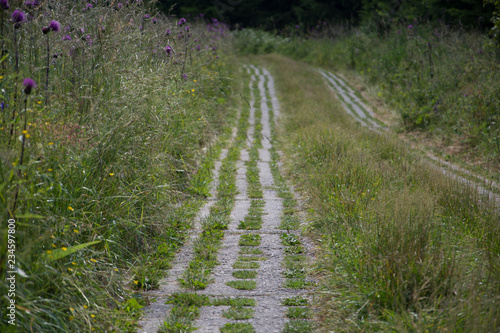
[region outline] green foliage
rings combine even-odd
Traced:
[[[215,58],[225,44],[202,24],[189,23],[191,36],[164,16],[157,14],[155,23],[144,15],[156,16],[153,2],[145,1],[118,8],[116,2],[98,2],[86,11],[84,1],[41,2],[39,9],[29,9],[31,18],[16,29],[9,18],[16,5],[2,12],[1,30],[0,99],[2,110],[0,121],[0,236],[6,236],[8,217],[16,218],[16,265],[28,277],[19,276],[16,298],[18,331],[63,332],[87,330],[133,332],[141,310],[131,299],[131,288],[141,290],[155,288],[185,236],[199,204],[198,195],[205,195],[210,178],[211,160],[218,149],[211,150],[226,121],[225,105],[219,103],[220,99],[229,101],[230,90],[226,52]],[[40,31],[53,19],[62,23],[61,32],[52,31],[45,35]],[[24,91],[23,78],[33,78],[39,86],[28,95]],[[1,332],[7,326],[5,313],[6,297],[0,300]],[[5,258],[3,250],[0,255],[0,275],[5,276]],[[168,45],[175,51],[168,57],[163,50]],[[0,282],[0,293],[5,295],[6,282]],[[205,42],[217,49],[204,49]],[[221,23],[218,36],[226,30]],[[164,34],[169,28],[173,35]]]

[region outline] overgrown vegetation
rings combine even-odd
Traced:
[[[313,34],[293,34],[285,36],[249,29],[235,32],[237,48],[244,54],[258,54],[275,52],[325,68],[344,73],[364,83],[369,89],[366,93],[371,99],[385,102],[388,108],[397,112],[395,126],[398,130],[415,133],[426,133],[435,145],[450,153],[463,155],[462,158],[478,160],[498,171],[500,148],[499,89],[500,69],[498,59],[498,49],[486,46],[489,42],[486,34],[435,23],[411,23],[405,24],[392,24],[381,34],[367,27],[349,29],[343,26],[323,26]]]
[[[338,103],[333,100],[321,78],[313,69],[283,57],[275,55],[259,58],[273,74],[281,96],[282,112],[287,115],[284,128],[280,133],[288,163],[287,168],[308,199],[308,206],[311,222],[307,229],[317,240],[323,250],[318,262],[323,292],[317,319],[324,331],[413,331],[417,332],[434,331],[477,332],[498,330],[500,314],[500,293],[498,275],[500,264],[500,250],[496,241],[500,238],[497,210],[494,203],[456,180],[448,179],[430,166],[392,134],[379,134],[355,127]],[[290,277],[300,277],[299,265],[294,262],[300,255],[285,257]]]
[[[135,331],[135,321],[144,302],[132,290],[153,289],[180,245],[198,206],[198,198],[208,194],[211,163],[218,153],[213,143],[230,117],[224,106],[231,93],[227,53],[227,28],[221,23],[205,23],[199,16],[187,22],[159,14],[150,0],[130,3],[67,1],[9,1],[2,1],[0,85],[1,118],[0,129],[0,214],[1,218],[0,275],[4,278],[6,270],[7,220],[11,218],[16,220],[15,261],[9,269],[16,271],[16,321],[18,330],[42,332]],[[7,321],[7,282],[2,278],[0,306],[1,332],[7,332],[13,328]]]

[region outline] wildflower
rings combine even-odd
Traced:
[[[93,314],[89,315],[93,318],[95,318],[95,315]]]
[[[77,263],[76,262],[72,262],[72,265],[77,265]]]
[[[62,37],[62,40],[65,41],[71,41],[72,40],[71,36],[67,35],[66,35]]]
[[[168,28],[165,33],[167,34],[165,35],[170,35],[170,31]]]
[[[73,211],[75,211],[73,210],[75,209],[70,206],[68,206],[68,210]]]
[[[48,253],[46,254],[51,254],[53,252],[50,250],[45,251]]]
[[[150,17],[149,13],[148,15],[147,13],[145,16],[144,14],[144,19],[149,19]]]
[[[116,267],[115,270],[117,273],[119,271]]]
[[[26,21],[26,17],[25,13],[20,10],[16,10],[12,13],[11,17],[16,29],[20,27],[21,23],[23,23]]]
[[[46,33],[50,32],[50,28],[48,27],[43,27],[42,30],[43,34],[48,34]]]
[[[110,176],[113,176],[115,174],[113,173],[109,173]]]
[[[198,51],[200,51],[201,47],[200,45],[196,45],[197,52]]]
[[[412,29],[413,27],[414,26],[410,24],[409,26],[408,24],[408,29]]]
[[[187,74],[183,74],[182,76],[185,80],[186,78],[187,80],[188,76]]]
[[[120,9],[122,9],[123,5],[121,2],[117,4],[117,8]]]
[[[70,307],[70,311],[73,311],[71,312],[75,311],[74,308]]]
[[[186,23],[186,19],[185,18],[181,18],[178,23],[179,26],[181,26]]]
[[[163,49],[166,51],[167,55],[171,56],[170,55],[172,52],[172,48],[169,46],[167,46]]]
[[[0,108],[2,109],[2,113],[4,111],[6,104],[3,102],[0,103]]]
[[[93,5],[89,3],[88,2],[85,6],[85,9],[83,10],[89,10],[93,8]]]
[[[59,22],[54,20],[53,20],[49,23],[49,27],[51,31],[58,32],[60,30],[60,26],[61,26]]]
[[[133,283],[137,285],[139,281],[137,280],[132,281],[135,282]]]
[[[157,23],[157,18],[153,17],[151,20],[152,23],[155,24]]]
[[[54,248],[58,247],[54,244],[52,244],[52,247]]]
[[[10,6],[8,2],[8,0],[0,0],[0,8],[3,8],[1,9],[6,10],[10,8]]]
[[[72,268],[68,268],[69,271],[73,271],[73,269]]]
[[[69,319],[71,322],[74,318],[74,316],[70,316]]]
[[[60,248],[64,251],[67,251],[67,248],[66,247],[62,247]]]
[[[25,87],[24,91],[27,95],[31,94],[32,89],[36,87],[36,85],[35,81],[30,78],[25,78],[23,82],[24,87]]]
[[[48,145],[53,145],[54,143],[53,142],[49,142]]]
[[[86,305],[82,306],[86,309],[89,307]]]
[[[78,233],[80,232],[76,229],[74,229],[74,233]]]
[[[189,26],[186,26],[185,29],[187,31],[189,31],[190,27],[189,29]]]
[[[89,260],[95,263],[96,262],[98,261],[92,258]]]

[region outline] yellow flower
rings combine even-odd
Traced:
[[[46,254],[51,254],[52,251],[50,250],[45,251],[48,253]]]
[[[75,229],[74,228],[74,233],[79,233],[79,231]]]
[[[113,173],[109,173],[110,176],[113,176],[115,174]]]
[[[75,311],[74,308],[70,307],[70,309],[72,312]]]
[[[98,261],[92,258],[89,260],[95,263],[96,262]]]
[[[55,144],[52,142],[47,143],[50,145],[51,145]]]
[[[132,281],[136,284],[138,284],[139,281],[137,280]]]
[[[27,134],[27,130],[23,130],[22,132],[23,134]]]
[[[0,79],[3,79],[3,76],[0,76]]]
[[[25,137],[28,138],[31,136],[28,134],[26,134]]]
[[[52,244],[52,247],[54,248],[58,247],[54,244]]]
[[[56,237],[53,235],[51,235],[50,238],[54,239]]]
[[[64,251],[67,251],[67,248],[65,247],[60,248]]]
[[[49,172],[53,171],[53,169],[49,168],[48,170]]]
[[[194,89],[190,90],[193,92],[196,90]]]
[[[43,102],[39,101],[38,100],[37,104],[41,104]]]
[[[115,268],[115,271],[118,272],[118,270],[119,269]]]
[[[73,271],[73,269],[72,268],[68,268],[69,271]]]
[[[74,262],[71,263],[74,265],[76,265],[76,263]]]
[[[17,162],[13,162],[12,165],[15,166],[17,165]]]
[[[70,206],[68,206],[68,210],[73,211],[75,210]]]
[[[93,314],[89,315],[93,318],[95,318],[95,315]]]
[[[70,316],[69,319],[71,322],[74,318],[74,316]]]
[[[84,305],[84,308],[87,309],[89,307],[86,305]]]
[[[195,82],[197,82],[197,80],[192,80]]]

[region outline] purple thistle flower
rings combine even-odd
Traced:
[[[85,9],[83,10],[89,10],[93,8],[93,5],[89,3],[88,2],[85,6]]]
[[[182,76],[185,80],[188,79],[188,75],[187,74],[183,74]]]
[[[26,16],[24,12],[20,10],[15,10],[12,14],[12,20],[15,25],[16,23],[16,29],[18,24],[19,26],[20,24],[25,22],[26,20]]]
[[[85,29],[84,28],[80,28],[78,31],[82,34],[84,34],[85,33]]]
[[[199,51],[200,51],[201,47],[200,45],[196,45],[196,50]]]
[[[4,10],[6,10],[10,8],[10,6],[8,2],[8,0],[0,0],[0,7]]]
[[[149,19],[150,17],[151,16],[147,14],[145,15],[144,16],[145,19]]]
[[[186,26],[185,29],[187,31],[189,31],[190,27],[188,26]]]
[[[122,9],[123,5],[121,2],[117,4],[117,8],[120,9]]]
[[[166,46],[164,49],[166,52],[169,57],[172,52],[172,50],[170,46]]]
[[[60,26],[61,26],[59,22],[58,21],[52,20],[49,25],[50,30],[56,32],[58,32],[60,30]]]
[[[408,29],[412,29],[413,27],[414,26],[410,24],[409,26],[408,24]]]
[[[36,87],[36,84],[34,80],[30,78],[25,78],[23,82],[24,88],[25,86],[24,90],[25,94],[29,95],[31,93],[32,89]]]
[[[218,20],[214,18],[212,18],[212,22],[214,23],[218,22]]]
[[[71,36],[67,35],[66,35],[62,37],[62,40],[65,41],[71,41],[72,40]]]
[[[186,23],[186,19],[185,18],[181,18],[178,23],[179,26],[181,26]]]
[[[152,23],[155,24],[157,23],[157,18],[155,17],[154,16],[151,20]]]
[[[50,28],[48,27],[43,27],[42,30],[43,34],[48,34],[46,33],[50,32]]]
[[[2,113],[7,105],[3,102],[0,103],[0,108],[2,109]]]
[[[165,35],[170,35],[170,31],[168,28],[165,33],[167,34]]]

